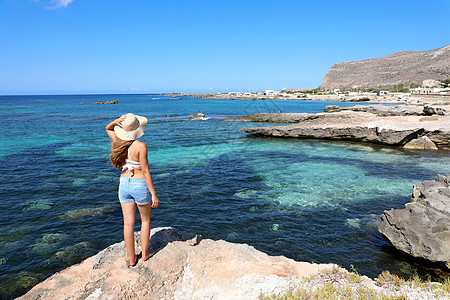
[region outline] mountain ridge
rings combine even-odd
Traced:
[[[334,64],[325,75],[323,82],[320,88],[325,90],[338,88],[343,89],[384,88],[391,88],[401,84],[405,86],[409,86],[413,84],[421,85],[424,80],[431,79],[436,80],[450,78],[450,44],[440,48],[424,51],[403,51],[390,54],[382,57],[366,59],[357,61],[341,62]]]

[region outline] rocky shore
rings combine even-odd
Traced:
[[[240,131],[256,136],[325,139],[334,139],[378,143],[399,146],[410,149],[436,149],[450,146],[450,110],[448,106],[404,106],[393,107],[378,105],[365,106],[358,106],[343,108],[336,106],[327,106],[324,113],[312,114],[307,113],[299,114],[288,113],[256,114],[229,119],[236,121],[287,123],[295,123],[290,125],[244,128]]]
[[[152,228],[151,244],[156,253],[153,257],[146,261],[139,261],[136,267],[128,268],[127,254],[124,242],[113,245],[80,263],[55,274],[35,287],[19,299],[197,299],[255,299],[262,293],[270,294],[283,292],[298,285],[302,277],[309,276],[323,270],[331,268],[335,265],[323,265],[299,262],[283,257],[273,257],[244,244],[234,244],[222,240],[216,241],[205,239],[198,235],[180,231],[173,228]],[[141,251],[139,233],[135,234],[137,251]]]
[[[428,261],[448,274],[450,274],[450,176],[438,175],[437,180],[428,180],[414,185],[411,202],[406,204],[404,209],[400,209],[385,211],[381,218],[381,222],[379,227],[379,231],[394,247],[410,256]]]
[[[146,261],[139,261],[136,267],[131,268],[127,267],[127,253],[123,242],[111,246],[78,264],[57,273],[34,287],[28,293],[17,299],[257,299],[262,295],[278,295],[301,288],[310,291],[317,289],[344,289],[356,296],[362,292],[379,297],[398,297],[403,296],[409,299],[442,299],[440,295],[449,296],[439,284],[419,286],[405,284],[394,286],[387,275],[375,281],[366,277],[351,273],[333,264],[315,264],[295,261],[282,256],[270,256],[245,244],[235,244],[221,240],[215,241],[190,233],[179,231],[173,228],[157,228],[152,230],[151,244],[156,253],[153,257]],[[135,233],[137,251],[140,250],[139,232]]]
[[[243,100],[275,100],[298,101],[324,101],[347,102],[365,102],[376,103],[427,104],[448,104],[450,101],[450,97],[443,95],[410,95],[406,96],[402,93],[393,93],[389,95],[383,95],[379,96],[375,93],[363,93],[365,92],[348,94],[304,94],[302,97],[294,94],[276,95],[266,95],[261,92],[254,92],[252,93],[240,93],[236,94],[222,93],[196,93],[180,94],[176,93],[172,94],[166,94],[166,96],[170,96],[178,99],[197,98],[204,99]]]

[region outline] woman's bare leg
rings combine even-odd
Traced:
[[[137,257],[135,252],[134,230],[136,210],[136,206],[135,202],[130,202],[128,203],[121,203],[123,215],[124,223],[124,238],[126,246],[127,251],[129,255],[130,265],[135,265],[137,261]]]
[[[149,253],[149,245],[150,235],[151,225],[150,221],[151,207],[151,203],[147,203],[149,204],[142,205],[138,205],[139,213],[140,211],[141,223],[141,234],[142,256],[142,260],[145,261],[149,258],[154,254],[152,250]]]

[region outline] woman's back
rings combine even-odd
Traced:
[[[128,153],[127,157],[129,157],[125,160],[125,164],[122,169],[122,173],[121,176],[123,177],[144,178],[144,175],[142,171],[140,160],[140,151],[141,149],[145,144],[139,141],[135,140],[130,146],[128,149]]]

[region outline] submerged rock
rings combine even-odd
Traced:
[[[25,204],[22,208],[22,210],[25,212],[29,211],[42,210],[47,210],[52,208],[50,207],[54,204],[53,203],[47,200],[37,200],[39,201],[35,201]]]
[[[62,215],[58,216],[63,220],[72,219],[82,218],[88,216],[95,217],[100,216],[104,214],[109,213],[115,210],[115,207],[108,205],[107,206],[97,207],[87,208],[72,210],[68,211]]]
[[[381,218],[381,223],[379,227],[379,231],[394,247],[403,252],[414,257],[424,259],[440,265],[450,271],[450,176],[446,176],[438,175],[438,179],[435,181],[430,180],[414,185],[413,195],[410,203],[406,204],[404,209],[400,209],[385,211]]]
[[[42,238],[38,239],[31,249],[36,252],[41,253],[47,253],[52,251],[57,247],[59,247],[61,243],[60,242],[65,239],[69,237],[67,234],[59,233],[47,233],[42,236]]]

